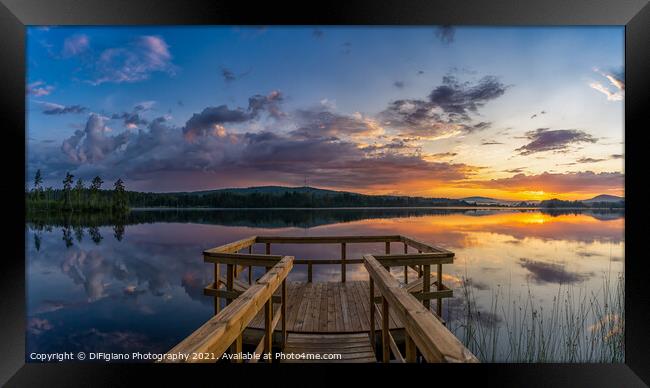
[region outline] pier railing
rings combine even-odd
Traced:
[[[407,257],[386,259],[378,258],[372,255],[364,255],[364,265],[370,276],[370,336],[373,347],[375,342],[375,314],[380,315],[382,338],[382,362],[389,362],[391,353],[398,362],[417,362],[418,351],[427,362],[478,362],[478,360],[444,325],[429,309],[422,305],[414,295],[410,294],[388,270],[388,265],[408,265],[412,259]],[[405,325],[405,355],[402,355],[389,329],[389,315],[391,309]],[[375,286],[381,294],[381,312],[376,311]]]
[[[294,258],[290,256],[284,256],[277,259],[261,258],[250,258],[248,263],[257,265],[261,263],[269,267],[264,275],[208,321],[168,352],[168,354],[185,354],[187,358],[176,358],[180,361],[205,363],[216,362],[230,347],[230,354],[234,356],[233,362],[242,362],[242,335],[247,326],[260,311],[264,310],[265,333],[255,350],[255,354],[271,353],[273,334],[278,322],[282,320],[282,347],[286,342],[287,335],[286,330],[286,278],[292,268]],[[273,318],[273,295],[279,287],[281,289],[280,306],[280,314]],[[232,265],[227,257],[221,256],[229,267],[229,273],[233,272]],[[237,249],[237,245],[230,244],[229,250]],[[258,362],[259,358],[251,358],[250,362]],[[265,360],[271,362],[272,356]],[[222,250],[221,254],[228,254]],[[232,275],[227,278],[232,280]]]
[[[414,293],[426,308],[430,308],[430,300],[437,300],[436,309],[438,316],[442,316],[442,299],[452,297],[452,290],[443,284],[442,265],[453,263],[454,253],[439,247],[430,245],[401,235],[377,235],[373,236],[254,236],[203,251],[204,261],[214,264],[214,280],[212,284],[204,288],[204,294],[214,297],[214,305],[215,315],[219,312],[222,298],[228,304],[244,292],[253,282],[253,268],[261,266],[267,269],[281,259],[282,255],[272,255],[272,244],[341,244],[341,259],[295,259],[292,265],[307,265],[307,281],[312,282],[314,265],[341,265],[341,282],[346,283],[347,264],[363,264],[363,259],[348,259],[347,245],[363,243],[385,243],[385,255],[375,255],[374,257],[387,267],[403,267],[404,275],[404,283],[409,284],[409,269],[415,270],[418,275],[417,289]],[[403,253],[391,253],[391,243],[403,244]],[[254,244],[265,244],[264,254],[253,254]],[[437,266],[436,281],[431,281],[431,266]],[[247,267],[248,284],[239,277]],[[226,265],[226,277],[221,276],[221,265]],[[435,285],[437,290],[431,291],[431,285]],[[276,296],[273,300],[278,303],[280,297]],[[248,253],[240,253],[244,249]]]

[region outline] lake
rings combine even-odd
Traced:
[[[29,216],[26,227],[27,247],[27,352],[165,352],[213,316],[213,299],[203,295],[202,288],[212,281],[212,265],[203,263],[201,251],[252,235],[314,236],[400,234],[443,247],[456,253],[454,265],[444,265],[444,280],[454,291],[454,298],[445,300],[443,314],[449,328],[478,352],[481,346],[491,349],[478,357],[485,361],[512,361],[527,357],[514,351],[523,340],[513,345],[513,332],[526,326],[520,322],[526,313],[535,318],[545,314],[547,321],[532,325],[542,328],[555,318],[559,323],[552,331],[577,330],[581,336],[608,327],[605,337],[624,319],[610,311],[590,313],[574,328],[559,316],[573,298],[586,303],[613,289],[624,268],[624,213],[604,210],[547,212],[538,210],[490,209],[361,209],[257,210],[135,210],[119,220],[103,219],[99,216],[58,218]],[[298,258],[339,258],[339,245],[273,245],[273,254],[291,254]],[[340,265],[314,266],[314,281],[340,280]],[[383,253],[383,244],[348,244],[348,258],[360,258],[363,253]],[[368,279],[361,265],[349,265],[347,279]],[[306,266],[295,266],[289,280],[306,280]],[[556,361],[573,360],[565,354],[550,352],[544,360]],[[548,352],[547,346],[528,339],[524,342]],[[264,253],[262,243],[254,251]],[[404,273],[395,271],[401,281]]]

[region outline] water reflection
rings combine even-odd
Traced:
[[[461,279],[465,278],[476,294],[476,303],[486,324],[501,325],[500,317],[489,315],[490,296],[497,287],[509,287],[515,294],[531,292],[541,304],[552,302],[559,284],[574,284],[588,292],[600,287],[602,274],[607,271],[623,271],[624,220],[622,212],[544,212],[527,210],[431,209],[339,209],[335,210],[211,211],[137,211],[118,219],[103,217],[30,218],[27,223],[28,243],[27,251],[28,291],[28,351],[166,351],[208,319],[212,313],[212,299],[203,296],[203,286],[212,280],[212,266],[202,263],[201,250],[253,235],[315,235],[402,234],[430,243],[443,246],[456,252],[456,263],[445,267],[444,281],[455,290],[455,298],[446,301],[443,315],[451,324],[463,310]],[[294,255],[298,258],[339,258],[340,247],[333,245],[273,245],[273,253]],[[349,244],[348,258],[360,258],[363,253],[383,253],[383,244]],[[340,266],[315,266],[314,281],[340,280]],[[348,267],[347,279],[366,279],[367,275],[361,264]],[[306,267],[297,265],[290,275],[290,280],[306,280]],[[262,253],[265,248],[260,245],[253,251]],[[404,248],[397,243],[393,248],[396,252]]]

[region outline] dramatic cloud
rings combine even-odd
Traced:
[[[529,271],[529,275],[531,279],[538,283],[550,283],[565,284],[582,282],[593,276],[593,273],[576,273],[567,271],[564,265],[532,260],[531,259],[521,258],[518,264]]]
[[[451,26],[441,26],[437,28],[435,33],[437,38],[445,45],[448,45],[454,41],[455,33],[455,28]]]
[[[69,37],[64,40],[62,55],[65,57],[69,57],[77,55],[87,50],[89,46],[89,39],[87,35],[82,34],[78,34]]]
[[[512,177],[482,181],[465,182],[462,185],[466,187],[486,187],[511,191],[541,191],[553,193],[586,192],[584,193],[605,192],[612,189],[619,189],[624,187],[624,174],[617,172],[607,172],[595,173],[591,171],[585,171],[583,172],[551,173],[547,172],[536,175],[527,175],[523,173],[518,173]]]
[[[351,116],[342,115],[331,112],[327,110],[313,109],[315,110],[299,110],[291,117],[296,121],[298,128],[292,131],[291,135],[296,138],[306,139],[325,138],[331,138],[369,136],[381,134],[382,130],[373,120],[367,119],[358,114]]]
[[[105,124],[106,118],[95,114],[91,114],[85,126],[84,130],[77,130],[74,135],[64,141],[60,149],[69,157],[71,161],[78,163],[84,163],[88,162],[92,163],[101,161],[106,156],[112,153],[127,142],[128,138],[128,133],[124,133],[114,136],[107,135],[111,130]]]
[[[289,183],[302,181],[307,174],[315,185],[331,187],[357,187],[385,189],[393,185],[397,176],[404,183],[426,182],[430,183],[463,180],[475,175],[479,168],[459,163],[442,161],[455,155],[451,153],[424,155],[417,144],[409,144],[408,139],[386,138],[372,121],[357,114],[348,116],[327,111],[307,110],[294,112],[290,117],[297,127],[287,132],[262,130],[246,131],[246,125],[234,133],[222,125],[241,123],[245,125],[263,112],[270,114],[269,106],[279,98],[278,93],[265,96],[252,96],[247,109],[229,109],[224,106],[205,109],[191,118],[183,128],[174,127],[163,117],[151,120],[144,129],[111,135],[106,123],[108,118],[92,114],[85,127],[63,142],[62,148],[66,161],[54,160],[49,151],[31,154],[30,166],[36,168],[46,163],[60,175],[69,170],[76,175],[85,177],[100,174],[111,179],[117,176],[127,176],[131,182],[169,176],[180,176],[195,180],[202,174],[219,174],[221,182],[237,182],[242,176],[246,179],[260,179],[272,177],[273,181]],[[372,137],[377,141],[370,145],[359,142]],[[276,124],[283,126],[287,123],[283,121]]]
[[[40,102],[43,108],[43,113],[47,115],[59,115],[71,113],[76,114],[85,113],[88,109],[80,105],[76,105],[66,106],[58,104],[46,102]]]
[[[126,47],[111,48],[104,50],[96,61],[93,71],[95,73],[93,78],[89,82],[94,85],[99,85],[107,82],[120,83],[129,83],[141,81],[148,79],[153,72],[163,72],[172,75],[175,73],[175,66],[171,63],[172,57],[167,44],[160,36],[141,36]]]
[[[134,129],[144,125],[148,125],[148,120],[144,118],[136,111],[129,113],[125,112],[120,114],[113,114],[110,118],[114,120],[122,120],[125,128]]]
[[[28,84],[26,88],[26,94],[31,95],[38,97],[49,95],[54,89],[54,86],[48,85],[42,81],[35,81],[35,82]]]
[[[270,116],[278,118],[284,114],[280,109],[279,106],[283,98],[280,92],[275,91],[266,96],[256,95],[249,98],[249,104],[247,109],[238,108],[234,109],[229,109],[226,105],[222,105],[215,107],[207,107],[202,112],[194,114],[186,123],[183,129],[183,132],[186,138],[191,141],[199,137],[208,135],[221,136],[225,136],[225,129],[222,124],[235,124],[247,122],[256,119],[262,111],[266,111]]]
[[[441,181],[463,179],[475,172],[473,167],[462,164],[429,162],[417,155],[410,155],[401,153],[385,152],[374,154],[367,152],[351,142],[322,138],[296,138],[280,136],[269,132],[246,134],[244,139],[246,146],[242,152],[246,157],[239,159],[239,166],[300,177],[308,175],[311,181],[318,185],[352,187],[360,185],[368,187],[394,184],[395,177],[399,176],[401,181]]]
[[[528,144],[516,149],[522,155],[529,155],[535,153],[549,151],[563,152],[568,150],[571,145],[583,143],[594,143],[598,140],[582,130],[571,129],[553,130],[546,128],[540,128],[533,131],[526,132],[526,138],[530,140]]]
[[[604,72],[598,69],[593,70],[608,80],[610,84],[609,86],[606,86],[601,83],[602,82],[596,81],[589,83],[590,87],[606,95],[608,100],[613,101],[618,101],[623,100],[624,96],[625,86],[622,73],[618,74],[614,72]]]
[[[507,87],[495,77],[491,76],[484,77],[474,83],[466,82],[459,82],[454,76],[448,75],[443,77],[442,85],[435,87],[426,99],[407,99],[394,101],[379,115],[387,126],[398,129],[402,134],[416,136],[435,138],[449,137],[464,133],[470,133],[488,128],[491,124],[487,122],[472,123],[470,114],[476,114],[486,103],[499,97],[505,93]]]

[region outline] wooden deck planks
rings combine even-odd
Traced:
[[[330,282],[307,283],[303,282],[287,282],[287,331],[294,333],[357,333],[369,331],[370,302],[369,297],[369,285],[367,281],[347,281],[346,283]],[[255,329],[264,329],[264,315],[261,311],[247,327]],[[389,321],[391,329],[400,329],[404,326],[391,310]],[[279,304],[274,304],[274,314],[278,313]],[[279,323],[275,331],[282,330]],[[375,327],[380,327],[378,320]]]
[[[289,359],[280,361],[289,363],[302,362],[338,362],[373,363],[377,361],[369,339],[367,334],[359,333],[337,334],[311,334],[289,333],[284,353],[288,355],[294,355],[307,356],[303,359],[299,359],[293,360]],[[338,355],[338,359],[325,360],[319,359],[309,359],[308,357],[316,355],[325,355],[323,354]]]

